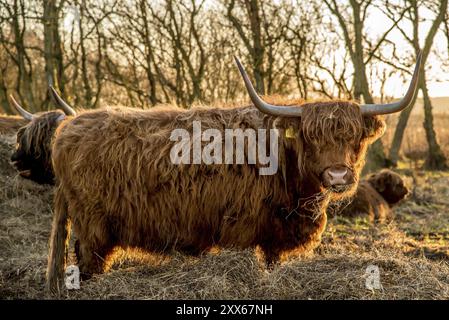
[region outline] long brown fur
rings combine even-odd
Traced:
[[[50,290],[62,278],[66,245],[65,233],[61,230],[71,221],[79,242],[78,258],[81,272],[86,276],[103,270],[104,262],[114,246],[142,248],[163,253],[174,249],[195,255],[214,246],[242,248],[260,246],[269,265],[292,252],[296,254],[310,250],[318,245],[326,224],[325,210],[329,202],[351,196],[354,186],[341,194],[324,190],[320,182],[319,173],[334,162],[343,162],[352,168],[358,177],[367,146],[384,131],[384,123],[376,117],[362,118],[358,105],[346,101],[304,105],[304,113],[301,119],[278,118],[262,114],[252,106],[226,109],[198,108],[183,110],[171,107],[146,111],[131,109],[111,109],[86,112],[63,124],[58,128],[53,146],[53,164],[57,181],[55,215],[53,225],[51,248],[47,273]],[[202,129],[215,128],[223,132],[225,128],[278,128],[280,144],[278,173],[270,176],[258,175],[257,165],[173,165],[169,156],[173,142],[168,139],[173,129],[183,128],[191,132],[193,120],[201,120]],[[294,137],[285,136],[286,129],[293,130]]]

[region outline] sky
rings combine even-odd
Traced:
[[[426,72],[428,89],[431,97],[445,97],[449,96],[449,64],[444,68],[440,60],[433,54],[430,55],[426,63]],[[374,37],[384,33],[393,23],[378,9],[374,9],[370,11],[367,23],[367,33]],[[434,17],[436,14],[425,10],[420,10],[421,17],[430,20],[420,24],[419,33],[421,47],[424,47],[424,42]],[[437,50],[443,57],[448,58],[448,43],[445,35],[441,31],[436,34],[434,40],[432,50]],[[388,38],[397,44],[398,52],[403,51],[408,54],[412,48],[404,39],[402,34],[397,30],[393,30],[390,34]],[[390,82],[389,86],[391,92],[389,95],[397,96],[396,92],[401,91],[397,87],[397,83],[402,88],[404,79],[395,76]],[[412,28],[410,23],[402,23],[403,28],[408,34],[412,35]]]

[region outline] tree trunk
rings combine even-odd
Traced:
[[[356,100],[360,101],[360,99],[363,95],[364,103],[371,104],[375,102],[371,94],[368,81],[366,74],[366,65],[364,59],[363,44],[362,46],[363,38],[363,22],[361,18],[360,6],[356,2],[352,2],[352,8],[353,10],[355,38],[354,43],[354,51],[352,57],[354,68],[354,96]],[[367,155],[367,161],[363,171],[366,172],[371,172],[387,166],[387,161],[381,139],[378,139],[369,147]]]
[[[406,110],[402,111],[394,135],[389,154],[390,161],[395,166],[397,163],[399,156],[399,152],[402,142],[406,126],[413,107],[416,100],[416,97],[411,107]],[[437,16],[433,22],[425,40],[424,48],[422,50],[422,65],[424,66],[432,46],[434,38],[445,16],[447,10],[448,0],[441,0]],[[432,119],[430,99],[428,101],[427,111],[424,112],[428,114],[426,122],[431,121],[427,124],[429,129],[426,128],[426,132],[428,140],[429,138],[433,141],[428,141],[429,145],[429,153],[433,151],[434,155],[429,159],[429,167],[432,167],[436,157],[440,158],[435,164],[438,167],[437,163],[441,163],[441,157],[443,155],[436,141],[433,129],[433,123]],[[411,1],[413,12],[414,13],[412,21],[413,25],[413,44],[416,54],[419,52],[419,41],[418,34],[420,19],[419,20],[418,1]],[[424,88],[426,88],[425,79],[425,71],[423,66],[420,73],[420,87],[423,93],[428,95],[428,92],[424,93]],[[430,144],[433,144],[435,142],[434,149],[430,151]]]
[[[60,92],[64,92],[63,65],[63,58],[61,44],[58,27],[59,23],[59,12],[60,8],[56,5],[56,0],[44,0],[44,11],[43,15],[44,33],[44,48],[45,68],[46,78],[47,82],[57,88]]]
[[[376,171],[382,168],[389,167],[391,163],[386,158],[383,145],[380,138],[369,147],[366,158],[366,164],[363,169],[363,174],[364,174]]]
[[[252,33],[253,51],[252,55],[253,65],[253,71],[255,79],[257,91],[261,94],[265,94],[264,73],[264,67],[263,63],[265,50],[264,46],[262,42],[262,30],[260,13],[258,0],[246,0],[245,2],[249,19]]]
[[[390,147],[389,154],[389,159],[393,167],[396,167],[399,159],[399,153],[403,139],[408,120],[410,116],[411,112],[416,101],[416,97],[412,104],[412,106],[404,110],[400,113],[398,122],[396,126],[392,142]]]
[[[368,81],[366,75],[366,67],[363,61],[363,55],[362,48],[358,49],[356,52],[354,62],[355,69],[354,78],[354,95],[356,99],[360,101],[360,97],[363,96],[364,100],[364,103],[371,104],[375,102],[370,92],[369,87]],[[386,157],[383,144],[381,139],[378,139],[369,147],[367,155],[367,159],[366,164],[363,170],[364,173],[372,172],[389,166],[389,162]]]
[[[258,0],[244,0],[244,4],[246,9],[246,15],[249,21],[249,28],[250,36],[249,38],[243,27],[244,23],[238,20],[232,13],[235,6],[235,0],[233,0],[228,3],[227,16],[238,33],[249,53],[251,59],[250,60],[252,64],[252,70],[255,80],[256,91],[261,94],[265,94],[265,88],[264,79],[265,75],[263,61],[264,63],[264,58],[265,50],[262,35],[262,24],[261,20]]]
[[[1,111],[5,112],[7,114],[14,114],[11,109],[8,101],[7,94],[7,89],[5,83],[3,74],[4,72],[4,70],[0,69],[0,106],[2,109]]]
[[[80,7],[79,27],[79,31],[81,55],[81,61],[82,79],[84,90],[84,101],[83,105],[87,107],[91,107],[93,96],[93,94],[88,75],[87,58],[85,43],[85,33],[83,25],[84,16],[85,0]]]
[[[433,120],[432,107],[431,101],[429,96],[426,84],[425,79],[424,79],[422,91],[423,93],[424,107],[424,111],[425,117],[423,125],[425,129],[428,146],[428,151],[426,160],[424,166],[425,169],[432,170],[447,170],[448,168],[446,161],[447,160],[439,145],[437,141],[436,134],[434,130]]]
[[[145,46],[146,72],[147,78],[149,85],[149,98],[151,105],[156,105],[158,101],[156,93],[156,79],[152,69],[153,59],[153,50],[152,45],[150,39],[151,33],[150,35],[148,16],[147,8],[147,4],[146,0],[141,0],[139,4],[142,15],[143,22],[144,34],[145,38],[143,40]]]
[[[24,41],[24,33],[20,26],[19,19],[21,16],[25,14],[23,11],[19,13],[19,5],[17,1],[14,1],[13,7],[16,14],[13,18],[12,25],[14,32],[14,43],[17,54],[18,78],[17,86],[17,90],[20,96],[25,97],[24,102],[26,107],[32,112],[37,111],[36,108],[34,96],[32,88],[32,72],[28,57],[26,51]],[[21,10],[23,10],[23,7],[21,3]],[[27,60],[28,62],[28,69],[27,66]],[[21,27],[25,28],[25,25]]]

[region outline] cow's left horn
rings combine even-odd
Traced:
[[[76,113],[74,109],[62,99],[53,87],[54,86],[49,86],[50,90],[51,93],[54,100],[57,104],[58,106],[62,108],[66,115],[71,116],[76,116]]]
[[[294,117],[300,117],[302,112],[302,107],[282,106],[277,106],[269,104],[264,101],[259,97],[254,88],[244,68],[238,58],[234,57],[237,65],[242,76],[247,90],[250,97],[253,103],[261,112],[275,116]]]
[[[22,108],[12,95],[10,95],[10,98],[12,102],[12,104],[18,113],[25,119],[29,121],[31,121],[33,118],[33,114],[29,112]]]
[[[403,110],[409,106],[413,101],[418,90],[419,75],[421,67],[422,61],[422,53],[420,52],[417,57],[415,69],[412,78],[411,82],[406,94],[400,101],[392,103],[386,104],[371,104],[361,105],[361,111],[363,115],[377,115],[388,114],[398,112]]]

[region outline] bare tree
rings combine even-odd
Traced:
[[[262,94],[272,94],[275,90],[275,83],[286,79],[279,79],[279,70],[285,74],[285,68],[289,62],[289,58],[284,55],[289,52],[288,47],[288,43],[292,43],[294,38],[298,46],[297,38],[299,30],[293,31],[294,25],[299,27],[300,23],[293,23],[292,18],[296,8],[290,4],[283,1],[276,3],[266,1],[252,0],[230,0],[224,2],[225,8],[225,15],[230,23],[231,31],[236,32],[249,57],[249,64],[255,79],[256,89]]]
[[[430,1],[425,1],[429,9],[436,13],[436,15],[426,36],[425,35],[424,47],[420,49],[420,37],[419,32],[421,20],[420,14],[420,9],[423,4],[417,0],[405,0],[405,4],[411,8],[406,17],[412,24],[413,32],[411,37],[402,27],[398,26],[398,28],[406,40],[414,49],[415,56],[422,51],[423,66],[425,64],[431,51],[434,38],[447,13],[448,0]],[[425,120],[424,121],[424,126],[429,149],[425,164],[425,168],[430,169],[447,169],[446,159],[437,141],[433,123],[432,106],[428,91],[426,79],[426,73],[424,67],[421,71],[419,82],[419,88],[423,95]],[[412,108],[409,108],[401,113],[398,124],[395,131],[389,155],[392,162],[396,164],[399,156],[399,152],[403,138],[404,133]],[[398,7],[390,5],[385,7],[385,11],[392,20],[394,20]]]
[[[65,1],[63,0],[59,1],[55,0],[43,0],[43,10],[42,23],[44,27],[44,49],[45,67],[46,79],[49,85],[51,85],[61,92],[64,92],[65,81],[64,76],[64,68],[63,55],[60,35],[59,32],[59,16]]]
[[[12,3],[8,1],[1,1],[0,5],[4,14],[2,18],[3,22],[9,27],[9,30],[4,30],[2,27],[0,37],[3,48],[8,54],[10,59],[13,61],[17,68],[17,73],[16,90],[21,99],[33,110],[35,110],[36,103],[32,86],[33,82],[33,65],[26,49],[25,38],[27,29],[28,17],[29,13],[27,10],[25,0],[13,0]],[[12,36],[10,37],[4,33],[9,31]]]
[[[246,48],[249,53],[253,73],[255,80],[256,90],[262,94],[265,94],[265,90],[264,77],[265,79],[264,62],[265,48],[262,37],[262,19],[260,9],[260,4],[258,0],[244,0],[237,3],[236,0],[231,0],[226,2],[227,10],[226,15],[232,25],[238,33]],[[236,4],[240,5],[237,11],[245,13],[241,20],[236,15]],[[247,36],[248,32],[244,28],[250,29],[249,36]],[[247,21],[242,22],[243,18]]]
[[[0,66],[0,106],[2,110],[0,110],[0,111],[4,112],[8,114],[12,113],[12,111],[9,105],[7,97],[7,91],[5,75],[7,68],[6,66],[3,66],[3,63]],[[5,62],[3,61],[2,61],[1,62]]]
[[[119,9],[108,21],[115,27],[108,30],[114,40],[110,43],[107,58],[108,80],[125,88],[132,103],[137,98],[141,104],[146,102],[140,100],[139,96],[147,97],[151,105],[164,101],[168,101],[174,96],[177,103],[184,106],[190,105],[194,100],[203,100],[203,83],[208,57],[206,53],[205,34],[208,28],[200,18],[204,18],[204,1],[192,1],[166,0],[153,5],[145,0],[132,4],[122,3]],[[116,56],[109,51],[120,52],[120,57]],[[142,82],[147,88],[141,87]],[[122,63],[125,58],[127,63]]]
[[[87,6],[87,0],[78,0],[73,3],[77,6],[72,8],[73,21],[70,36],[70,48],[72,56],[68,57],[68,61],[65,66],[66,69],[71,69],[71,84],[75,98],[75,102],[89,108],[95,108],[98,104],[104,84],[104,66],[102,62],[104,58],[106,49],[106,41],[103,24],[107,17],[111,15],[116,7],[118,0],[102,2]]]

